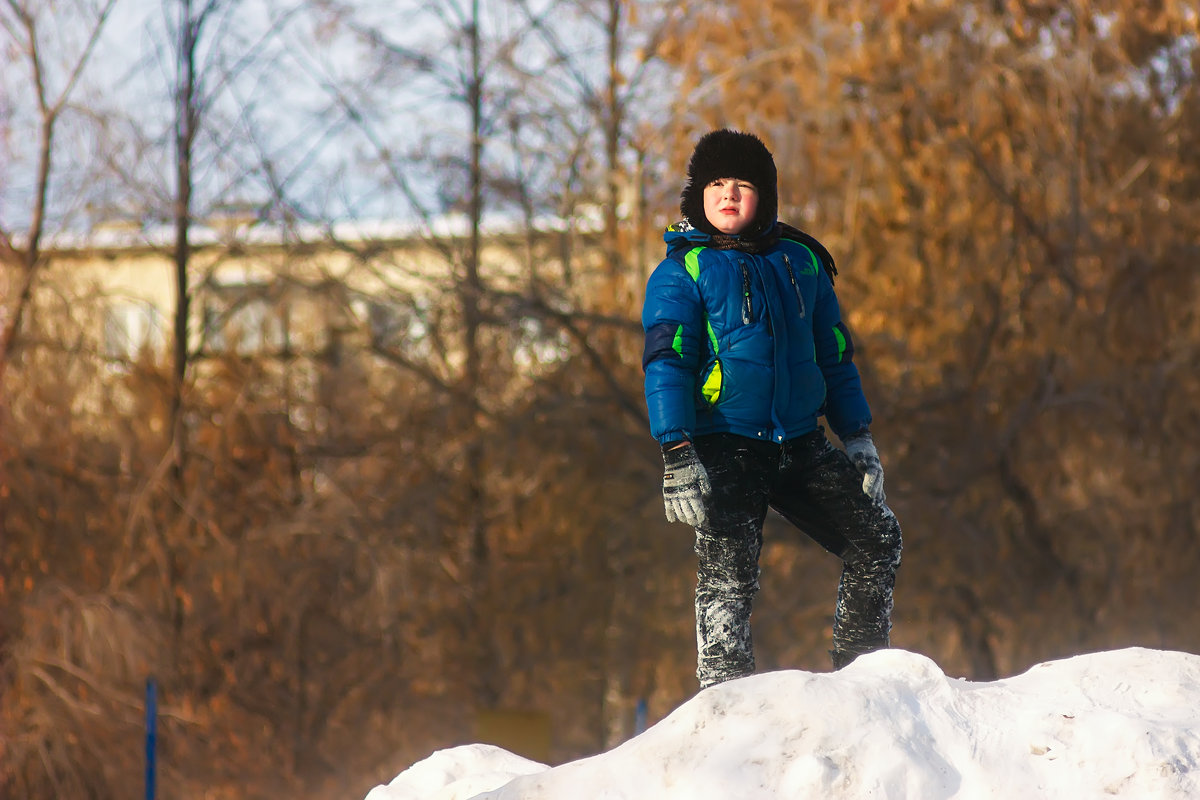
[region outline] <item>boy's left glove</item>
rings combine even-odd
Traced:
[[[683,522],[698,528],[707,522],[707,515],[703,499],[711,494],[711,487],[707,473],[691,443],[663,452],[664,464],[663,493],[667,522]]]
[[[886,499],[884,488],[884,474],[876,447],[870,432],[864,432],[844,439],[845,451],[855,465],[863,474],[862,488],[864,493],[871,497],[875,502],[882,504]]]

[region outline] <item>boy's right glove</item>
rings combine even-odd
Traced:
[[[667,522],[683,522],[695,527],[703,526],[707,520],[704,499],[711,494],[711,487],[706,470],[700,461],[691,443],[663,452],[664,464],[663,493]]]

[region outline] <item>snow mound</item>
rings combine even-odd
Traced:
[[[389,785],[377,787],[369,792],[364,800],[416,800],[420,798],[436,797],[440,800],[465,800],[504,785],[516,777],[548,770],[546,765],[521,757],[501,748],[486,744],[472,744],[436,752],[402,772]]]
[[[1015,677],[981,684],[947,677],[928,657],[896,649],[869,654],[838,673],[776,672],[751,676],[702,691],[649,730],[606,753],[551,768],[484,744],[442,750],[402,772],[390,784],[373,789],[366,800],[704,800],[801,798],[903,800],[971,800],[987,798],[1126,798],[1133,800],[1200,798],[1200,655],[1130,647],[1040,664]]]

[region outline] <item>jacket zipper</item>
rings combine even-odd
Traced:
[[[806,314],[806,309],[802,294],[795,277],[793,269],[789,258],[785,253],[783,257],[788,274],[799,303],[800,318],[805,318]]]
[[[744,324],[750,324],[752,317],[751,294],[751,282],[749,272],[744,261],[739,260],[739,265],[741,269],[743,281],[743,293],[744,301],[742,307],[742,316]]]

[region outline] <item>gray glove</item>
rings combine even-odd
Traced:
[[[703,499],[711,494],[711,487],[706,470],[700,461],[691,443],[663,452],[664,463],[663,494],[667,522],[683,522],[695,527],[703,526],[708,520]]]
[[[872,436],[868,431],[844,439],[845,451],[853,463],[863,473],[862,490],[876,502],[882,504],[886,499],[884,488],[884,474]]]

